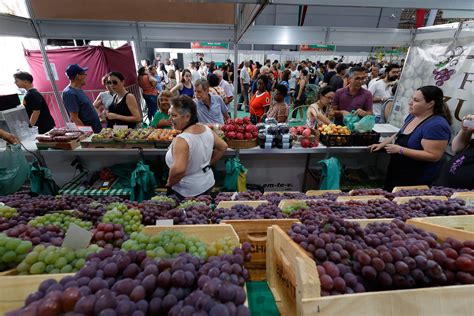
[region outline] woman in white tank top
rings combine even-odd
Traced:
[[[169,190],[179,198],[192,197],[200,195],[210,190],[215,183],[213,172],[210,166],[215,163],[223,156],[227,149],[227,144],[210,129],[206,126],[198,123],[197,112],[196,106],[193,100],[187,96],[183,95],[171,99],[170,118],[175,129],[182,130],[181,134],[177,136],[170,146],[165,157],[166,163],[170,169],[169,174],[168,181],[166,185]]]

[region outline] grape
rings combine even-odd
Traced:
[[[172,198],[168,197],[164,195],[158,195],[153,197],[152,196],[151,200],[156,202],[168,204],[172,207],[175,207],[176,205],[176,200],[175,200]]]
[[[110,244],[115,247],[121,247],[122,244],[126,236],[124,231],[122,225],[118,224],[108,223],[99,223],[92,231],[93,236],[91,241],[101,247],[105,247],[105,245]]]
[[[83,221],[66,213],[51,213],[53,214],[48,214],[34,218],[34,219],[30,220],[28,224],[34,227],[39,227],[51,225],[57,226],[63,230],[67,230],[72,222],[73,223],[85,229],[89,229],[93,226],[91,222]]]
[[[278,219],[287,218],[288,216],[284,213],[275,205],[268,203],[262,204],[255,208],[249,206],[243,205],[237,205],[233,206],[229,209],[219,208],[216,209],[210,214],[212,223],[220,223],[221,220],[244,219]]]
[[[32,243],[28,241],[24,241],[20,239],[8,237],[2,233],[0,236],[0,272],[16,266],[23,260],[25,259],[27,254],[32,248]]]
[[[142,215],[140,210],[132,208],[133,209],[128,209],[126,205],[121,203],[112,203],[107,206],[108,211],[104,215],[102,221],[105,223],[110,223],[119,224],[124,228],[125,233],[129,234],[140,231],[142,227],[141,225]]]
[[[13,217],[18,215],[17,210],[14,208],[10,207],[7,205],[0,205],[0,217],[6,218],[9,219]]]

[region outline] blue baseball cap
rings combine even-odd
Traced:
[[[88,70],[87,66],[86,68],[83,68],[81,67],[77,64],[69,64],[67,68],[66,69],[66,76],[67,74],[68,78],[73,79],[76,75],[81,74],[82,74]]]

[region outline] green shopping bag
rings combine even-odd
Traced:
[[[320,190],[336,190],[340,188],[340,183],[341,171],[342,167],[340,162],[336,157],[333,157],[317,162],[322,165],[322,179],[320,187]]]
[[[131,178],[131,183],[132,191],[130,199],[132,201],[136,201],[140,202],[144,200],[148,200],[155,195],[155,191],[157,184],[154,174],[150,169],[148,165],[145,165],[143,161],[139,161],[136,168],[132,173]]]
[[[224,190],[226,191],[233,192],[238,190],[238,183],[241,172],[242,173],[246,174],[247,170],[240,162],[239,158],[233,157],[235,158],[228,158],[226,161],[226,172],[224,182]]]
[[[39,161],[35,158],[31,164],[29,169],[28,176],[31,186],[31,192],[42,195],[57,195],[59,190],[59,186],[55,182],[52,177],[50,170],[46,167],[41,166]]]
[[[26,159],[25,155],[21,148],[20,144],[8,144],[5,150],[2,154],[0,151],[0,195],[7,195],[12,194],[16,192],[21,188],[28,176],[28,163]]]
[[[375,125],[375,116],[373,115],[366,115],[359,121],[355,123],[354,124],[354,128],[357,133],[364,133],[371,132]]]
[[[351,112],[343,117],[343,121],[344,125],[348,127],[351,132],[354,132],[354,124],[358,122],[359,122],[360,119],[358,115],[354,113],[356,112],[355,111],[351,111]]]

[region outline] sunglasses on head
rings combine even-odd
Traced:
[[[107,81],[106,84],[109,85],[114,84],[112,85],[117,85],[118,83],[118,81],[114,80],[110,81]]]

